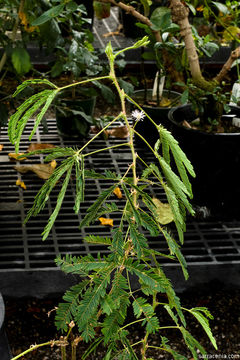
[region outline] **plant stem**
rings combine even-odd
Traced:
[[[105,151],[116,148],[124,146],[129,146],[129,143],[122,143],[120,144],[119,144],[108,147],[94,151],[93,151],[89,153],[87,153],[83,155],[84,157],[91,156],[94,154],[104,151]]]
[[[108,74],[107,76],[103,76],[95,78],[84,80],[83,80],[79,82],[72,83],[68,85],[66,85],[62,87],[58,88],[60,92],[61,91],[64,90],[68,88],[72,88],[71,87],[80,85],[95,81],[106,79],[110,79],[110,77]]]
[[[51,346],[52,348],[52,346],[57,344],[59,342],[57,341],[51,340],[53,341],[49,341],[45,343],[34,345],[33,345],[28,349],[20,354],[12,358],[11,360],[16,360],[33,351],[41,347],[47,346]]]
[[[145,320],[145,318],[141,318],[143,319],[139,319],[127,324],[119,329],[118,331],[120,331],[134,324]]]
[[[79,154],[93,141],[102,133],[111,125],[120,118],[122,117],[122,113],[118,113],[120,114],[117,116],[103,128],[95,135],[82,147],[77,152],[77,154]]]

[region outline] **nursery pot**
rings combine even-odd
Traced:
[[[4,324],[5,308],[3,300],[1,293],[0,294],[0,359],[3,360],[10,360],[10,353],[6,335],[4,331],[3,324]]]
[[[168,129],[169,125],[168,113],[172,107],[160,107],[148,105],[143,104],[144,99],[145,95],[145,90],[139,90],[134,92],[133,98],[142,108],[158,125],[161,124]],[[159,138],[158,133],[156,128],[146,116],[142,121],[138,121],[134,129],[145,138],[151,146],[155,146],[154,145]],[[168,90],[163,90],[163,97],[169,99],[174,104],[179,104],[178,99],[180,98],[181,94],[177,92]],[[136,135],[135,140],[136,145],[140,147],[146,147],[145,143],[140,137]],[[148,101],[152,99],[152,90],[148,88],[147,93],[147,99]]]
[[[60,98],[57,103],[56,110],[56,118],[57,128],[60,135],[64,137],[80,138],[81,139],[86,138],[90,130],[91,121],[85,117],[80,113],[84,113],[88,116],[93,116],[94,109],[96,101],[96,96],[90,98],[84,99],[64,99]]]
[[[240,212],[240,133],[209,133],[184,127],[181,124],[184,119],[190,122],[197,117],[191,107],[190,103],[171,110],[169,113],[169,118],[173,126],[172,131],[174,136],[179,142],[179,144],[191,162],[196,173],[196,178],[191,180],[193,187],[193,204],[207,207],[213,217],[218,217],[225,219],[240,218]],[[231,113],[236,115],[239,119],[240,115],[240,108],[236,106],[231,106]]]

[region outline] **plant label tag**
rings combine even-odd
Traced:
[[[156,98],[157,94],[158,79],[160,75],[159,88],[159,96],[161,99],[162,95],[165,82],[165,76],[161,76],[161,71],[159,74],[159,70],[156,74],[153,87],[152,96],[153,99]]]
[[[232,121],[232,125],[238,127],[240,127],[240,118],[234,117]]]
[[[237,103],[240,99],[240,83],[234,83],[232,90],[231,100],[230,101],[229,105],[237,105],[236,102],[237,100]]]

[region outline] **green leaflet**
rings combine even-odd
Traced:
[[[31,216],[35,216],[44,208],[47,201],[52,190],[55,186],[57,182],[62,176],[70,167],[71,169],[73,164],[73,160],[72,158],[68,158],[64,160],[63,160],[60,166],[56,168],[52,175],[50,177],[44,184],[41,188],[38,193],[35,197],[34,202],[32,207],[29,211],[25,220],[25,224]]]
[[[112,193],[116,186],[115,184],[113,185],[101,193],[97,199],[94,204],[93,204],[88,208],[86,216],[85,216],[80,225],[80,228],[87,226],[92,222],[96,220],[98,216],[98,212],[100,208],[104,202]]]
[[[110,275],[114,269],[114,265],[110,265],[100,277],[94,277],[94,286],[89,288],[83,296],[81,300],[77,309],[77,313],[75,319],[79,330],[82,334],[82,336],[85,336],[83,332],[87,329],[89,333],[89,327],[91,322],[89,320],[95,317],[96,319],[96,313],[100,304],[101,299],[106,295],[106,288],[110,281]]]
[[[112,242],[112,246],[113,250],[117,252],[120,256],[123,256],[124,254],[124,241],[123,236],[122,229],[120,226],[119,228],[113,229],[112,232],[113,238]]]
[[[129,224],[130,228],[130,237],[138,258],[140,259],[142,257],[144,249],[147,248],[148,248],[148,244],[147,240],[143,234],[139,232],[137,226],[134,224],[130,222]]]
[[[124,185],[126,184],[121,184],[123,190],[126,196],[131,209],[136,222],[139,226],[140,222],[140,218],[139,214],[134,205],[132,200],[132,196],[130,194],[126,186]]]
[[[90,355],[93,351],[94,353],[99,344],[103,341],[103,337],[99,337],[101,338],[96,338],[95,340],[91,341],[91,343],[87,350],[84,353],[81,358],[81,360],[83,360],[87,359],[89,355]]]
[[[37,116],[36,119],[34,127],[29,137],[29,140],[31,140],[36,131],[42,120],[42,119],[58,92],[58,90],[53,90],[49,95],[43,107]]]
[[[63,330],[66,332],[68,329],[68,325],[76,314],[76,310],[79,302],[79,299],[82,293],[86,288],[88,284],[88,280],[85,280],[80,283],[71,287],[70,289],[66,291],[65,295],[63,297],[64,303],[59,303],[58,307],[56,312],[55,323],[57,330]]]
[[[17,110],[10,118],[8,129],[8,133],[10,141],[14,144],[17,133],[18,135],[17,128],[17,127],[21,127],[19,125],[19,120],[21,116],[25,113],[25,117],[24,121],[28,121],[29,117],[44,103],[49,95],[53,90],[46,90],[34,95],[25,101],[24,102],[24,103],[19,106]],[[26,117],[26,115],[25,111],[31,106]]]
[[[97,261],[92,255],[88,254],[90,255],[79,257],[73,257],[69,255],[65,256],[67,257],[62,259],[61,258],[57,258],[56,263],[59,267],[60,266],[62,271],[66,273],[79,274],[77,275],[85,276],[89,274],[89,272],[94,271],[104,271],[109,268],[110,264],[111,265],[109,261],[103,260],[99,257]]]
[[[106,245],[112,245],[112,239],[107,237],[97,236],[93,235],[89,235],[89,236],[84,237],[84,241],[89,242],[87,243],[92,243]]]
[[[180,331],[181,331],[184,338],[185,342],[189,348],[192,353],[194,360],[198,360],[199,359],[198,354],[196,350],[199,349],[201,354],[206,354],[206,352],[204,348],[201,345],[186,329],[182,327],[180,327]]]
[[[155,237],[159,235],[159,229],[157,224],[154,220],[148,213],[141,211],[139,211],[139,213],[141,224],[146,230],[148,230],[151,236],[155,236]],[[142,210],[141,208],[140,210]]]
[[[202,326],[204,330],[208,336],[214,347],[217,351],[217,346],[215,338],[213,336],[212,332],[210,328],[208,319],[203,315],[203,313],[209,317],[212,318],[211,314],[210,314],[206,308],[202,308],[198,307],[200,308],[194,308],[188,311],[197,319]]]
[[[73,164],[73,159],[72,159],[62,186],[58,196],[56,206],[48,221],[48,222],[42,234],[43,236],[43,240],[45,240],[48,236],[51,229],[61,208],[69,182],[72,170]]]
[[[181,265],[185,279],[187,280],[188,279],[187,264],[183,255],[182,254],[179,246],[169,233],[165,230],[162,230],[162,232],[168,244],[170,251],[170,253],[174,255],[178,258],[179,262]]]
[[[109,214],[115,212],[121,212],[121,211],[116,204],[117,203],[111,202],[107,203],[105,203],[104,206],[100,207],[98,211],[98,217],[103,216],[101,215]]]
[[[13,97],[14,97],[24,90],[27,86],[38,84],[38,85],[43,84],[48,85],[53,88],[57,89],[58,87],[54,84],[48,80],[46,79],[30,79],[32,80],[27,80],[25,81],[17,87],[15,93],[14,91]]]
[[[81,203],[84,201],[85,182],[84,158],[85,157],[81,156],[81,159],[75,157],[75,162],[76,182],[76,191],[74,208],[73,208],[76,214],[80,213],[79,212]],[[81,168],[79,163],[79,162],[81,163]]]
[[[159,328],[159,321],[157,317],[155,315],[153,307],[148,303],[146,299],[139,297],[134,300],[133,304],[133,308],[135,316],[138,318],[143,315],[144,315],[145,319],[143,320],[142,325],[146,325],[146,329],[148,333],[155,333]]]
[[[127,270],[131,273],[135,273],[135,274],[140,280],[152,290],[158,291],[161,292],[166,292],[166,286],[165,281],[163,281],[162,277],[159,276],[153,273],[149,270],[146,270],[145,266],[139,263],[138,261],[134,262],[130,259],[128,259],[124,264]]]

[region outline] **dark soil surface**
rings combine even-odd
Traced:
[[[197,306],[208,307],[215,319],[210,321],[212,330],[218,346],[218,350],[215,350],[199,324],[196,323],[192,318],[187,316],[188,328],[191,332],[205,348],[207,352],[207,358],[224,359],[240,359],[240,290],[224,290],[220,285],[212,284],[206,289],[201,289],[189,291],[180,294],[182,306],[189,308]],[[42,343],[52,339],[58,339],[61,335],[56,332],[54,324],[54,312],[52,312],[48,318],[48,312],[52,310],[58,303],[60,298],[48,299],[31,299],[29,298],[17,300],[9,298],[5,299],[6,307],[6,320],[5,325],[12,353],[15,356],[28,348],[32,345]],[[148,345],[159,346],[160,335],[167,337],[171,346],[189,359],[192,359],[192,355],[187,351],[183,341],[176,330],[167,330],[151,337]],[[23,357],[24,360],[30,359],[39,360],[61,360],[61,351],[59,347],[49,347],[43,347]],[[172,356],[150,348],[147,356],[153,360],[160,359],[172,359]],[[142,329],[134,327],[130,330],[131,336],[131,342],[137,342],[142,337]],[[87,359],[99,360],[104,358],[104,350],[101,346],[98,350]],[[164,313],[159,315],[161,326],[163,326],[171,324],[168,316]],[[80,359],[87,346],[80,342],[77,351],[77,359]]]

